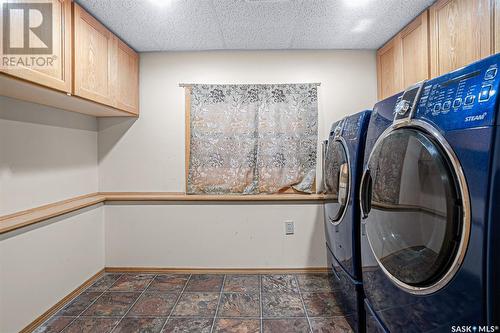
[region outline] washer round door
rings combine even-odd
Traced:
[[[348,155],[344,144],[341,139],[335,139],[328,144],[325,163],[325,181],[324,179],[326,194],[326,212],[328,220],[335,225],[340,223],[345,213],[349,198],[350,188],[350,171]]]
[[[469,200],[464,176],[453,152],[442,136],[427,124],[425,127],[395,127],[383,133],[373,148],[362,180],[361,197],[361,205],[367,238],[379,265],[392,282],[411,293],[420,294],[427,294],[437,291],[449,282],[458,269],[463,259],[468,242],[470,225]]]

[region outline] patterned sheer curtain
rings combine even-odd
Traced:
[[[317,84],[253,84],[251,85],[193,85],[191,89],[189,170],[187,192],[191,194],[244,194],[275,193],[290,187],[302,192],[313,193],[316,166],[318,113],[317,98]]]

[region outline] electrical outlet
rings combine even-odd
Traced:
[[[294,222],[291,220],[285,220],[285,234],[288,235],[293,235],[294,233]]]

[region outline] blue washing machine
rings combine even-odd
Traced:
[[[324,183],[326,195],[325,210],[325,229],[328,261],[333,273],[333,283],[336,290],[336,296],[345,314],[349,314],[348,321],[357,332],[364,331],[363,291],[361,281],[361,266],[359,233],[360,229],[360,216],[358,196],[360,179],[362,168],[366,132],[371,112],[365,111],[347,117],[332,125],[325,156]]]
[[[492,332],[500,324],[498,307],[500,276],[500,142],[498,107],[500,78],[500,55],[495,55],[463,68],[412,87],[375,105],[367,132],[366,149],[360,196],[362,219],[361,233],[362,271],[368,332],[466,332]],[[479,325],[493,325],[486,328]]]

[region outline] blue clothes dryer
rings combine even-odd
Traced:
[[[325,155],[324,184],[326,194],[325,211],[325,229],[328,261],[333,273],[333,282],[337,291],[336,296],[345,314],[349,314],[348,320],[353,328],[358,332],[364,329],[363,292],[361,282],[361,264],[359,232],[360,228],[360,216],[358,195],[363,162],[364,147],[367,127],[371,112],[364,111],[347,117],[332,125]]]
[[[368,332],[462,332],[468,328],[472,332],[489,332],[500,324],[498,307],[500,271],[500,140],[498,108],[500,77],[500,55],[495,55],[463,68],[412,87],[375,105],[368,128],[360,198],[362,217],[361,235],[362,269]]]

